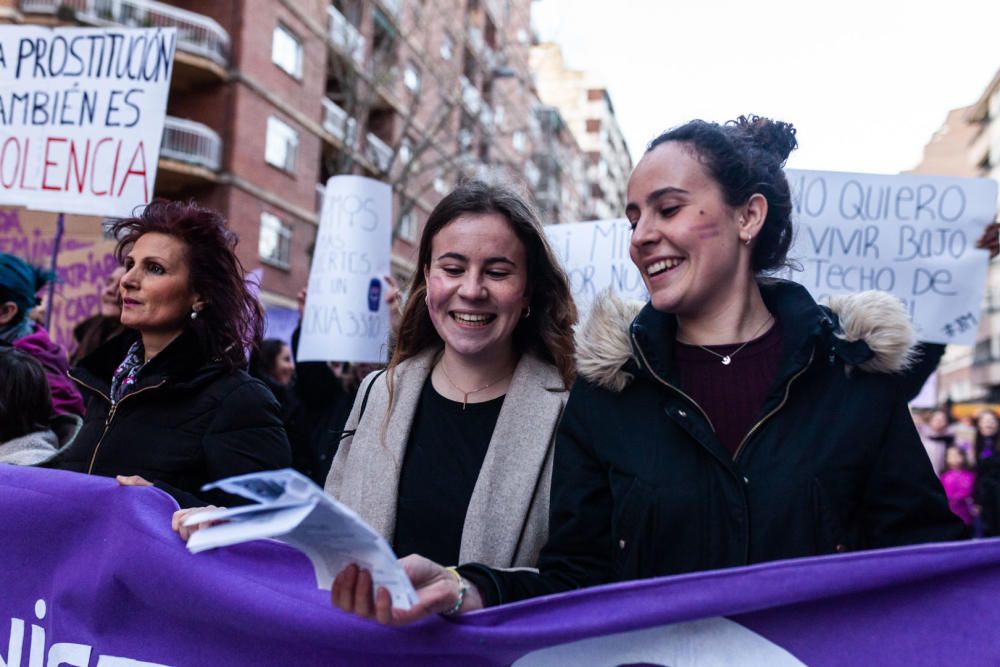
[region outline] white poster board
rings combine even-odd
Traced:
[[[386,362],[389,321],[383,277],[389,274],[391,256],[392,208],[391,187],[385,183],[358,176],[335,176],[327,181],[321,212],[321,217],[309,279],[297,361]]]
[[[819,301],[831,295],[877,289],[891,292],[902,300],[922,341],[938,343],[974,344],[988,265],[988,253],[974,247],[986,225],[994,219],[997,202],[997,182],[987,179],[968,179],[906,174],[890,176],[852,173],[787,170],[792,196],[796,236],[788,256],[801,264],[801,269],[784,275],[804,285]]]
[[[37,26],[0,26],[0,203],[37,210],[107,216],[126,216],[152,199],[176,42],[176,28],[48,28]]]
[[[630,259],[629,250],[631,232],[628,220],[618,219],[554,225],[545,226],[548,239],[569,278],[572,294],[580,315],[580,322],[584,321],[594,299],[600,293],[609,288],[618,295],[626,299],[648,300],[648,294],[639,272]]]

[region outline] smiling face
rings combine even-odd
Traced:
[[[281,385],[288,385],[291,381],[293,377],[295,369],[294,362],[292,358],[290,347],[287,344],[282,346],[281,350],[275,358],[272,373],[274,380]]]
[[[525,248],[505,218],[497,213],[462,215],[444,226],[432,239],[430,265],[423,268],[427,288],[427,306],[432,323],[446,347],[446,353],[457,354],[468,359],[512,353],[512,333],[529,303],[528,280]]]
[[[633,228],[630,256],[642,275],[655,309],[680,315],[693,315],[704,312],[732,293],[736,280],[742,277],[749,279],[749,248],[741,245],[741,233],[745,239],[753,230],[746,220],[747,213],[728,206],[718,185],[709,175],[689,146],[675,142],[667,142],[650,151],[640,160],[629,181],[626,214]]]
[[[189,269],[185,244],[175,237],[158,233],[147,233],[140,237],[129,251],[124,262],[126,272],[121,281],[122,308],[121,321],[124,326],[141,331],[145,342],[147,334],[169,339],[183,331],[192,309],[200,305],[198,297],[190,287]]]

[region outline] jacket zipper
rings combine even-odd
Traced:
[[[707,414],[696,401],[680,389],[672,385],[660,377],[652,368],[645,356],[641,347],[634,338],[634,334],[630,334],[632,341],[634,347],[642,358],[643,363],[653,377],[665,386],[679,394],[689,401],[694,407],[698,409],[705,418],[714,433],[715,431],[714,425]]]
[[[758,421],[754,425],[742,440],[733,456],[734,462],[738,459],[748,441],[761,425],[779,411],[787,402],[790,393],[791,385],[811,366],[815,353],[815,347],[814,347],[807,362],[786,384],[785,393],[781,402],[767,414]]]
[[[88,475],[92,474],[92,470],[100,447],[110,427],[111,422],[116,412],[118,406],[125,400],[131,397],[152,389],[158,388],[164,384],[166,380],[161,380],[158,384],[147,387],[134,392],[123,397],[116,403],[112,402],[108,396],[98,389],[86,383],[70,374],[69,376],[75,381],[93,391],[109,402],[111,407],[105,421],[105,425],[101,435],[96,445],[89,464],[87,472]]]

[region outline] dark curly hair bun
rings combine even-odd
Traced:
[[[784,164],[791,152],[797,148],[796,130],[792,124],[755,115],[744,116],[742,115],[735,120],[728,123],[745,132],[749,139],[759,147],[776,156],[780,164]]]

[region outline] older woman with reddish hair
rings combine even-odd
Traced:
[[[56,467],[92,474],[115,476],[125,485],[156,485],[174,496],[183,507],[214,502],[235,504],[240,501],[220,493],[201,493],[201,485],[228,476],[290,466],[291,457],[277,402],[265,386],[244,371],[248,353],[261,339],[263,312],[244,282],[244,270],[235,253],[236,237],[219,214],[189,202],[153,201],[136,217],[120,220],[112,227],[119,241],[116,253],[126,270],[120,284],[122,303],[121,323],[128,329],[83,359],[69,374],[85,392],[88,416],[74,444],[60,456]]]

